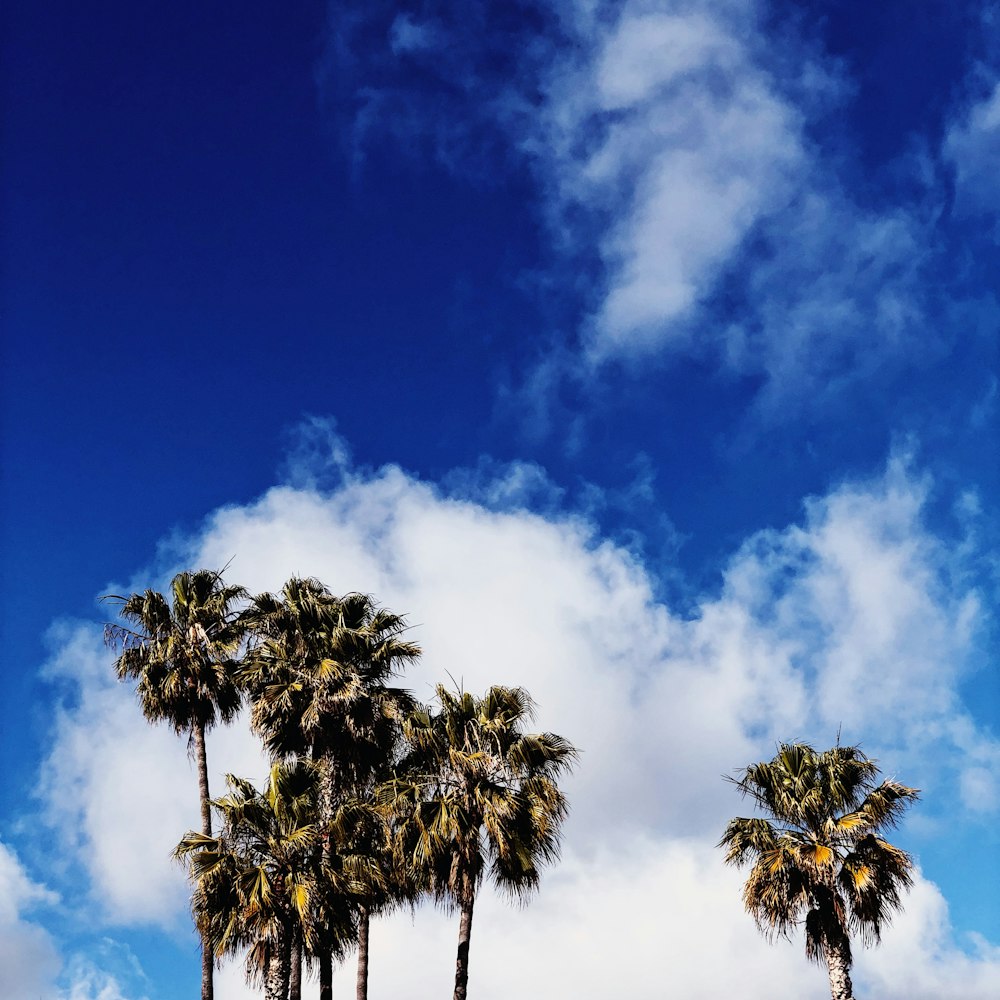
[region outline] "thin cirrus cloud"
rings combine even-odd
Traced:
[[[539,702],[538,725],[566,735],[582,748],[581,764],[566,784],[572,804],[563,863],[551,872],[527,915],[487,896],[477,914],[476,989],[489,1000],[541,981],[553,997],[607,996],[607,942],[635,940],[633,996],[659,996],[666,976],[687,996],[717,996],[719,989],[761,983],[758,996],[773,995],[776,978],[798,996],[823,995],[823,977],[805,964],[798,944],[769,950],[739,906],[739,875],[724,868],[715,845],[726,820],[743,807],[720,775],[769,754],[778,739],[804,738],[828,745],[842,725],[844,740],[861,739],[889,772],[933,792],[917,809],[926,824],[908,823],[900,837],[919,852],[924,867],[913,900],[888,937],[885,955],[928,985],[958,973],[969,1000],[995,995],[1000,969],[993,943],[956,943],[934,872],[945,871],[971,895],[981,890],[977,875],[935,852],[934,829],[995,814],[998,761],[997,737],[962,702],[959,680],[974,665],[986,613],[975,591],[960,584],[959,554],[928,530],[922,513],[932,484],[899,455],[871,480],[848,482],[808,502],[798,523],[752,535],[727,561],[717,593],[703,595],[693,616],[681,616],[655,599],[650,577],[638,557],[600,536],[583,516],[531,513],[500,489],[494,506],[441,490],[392,466],[369,472],[354,471],[340,448],[339,483],[324,492],[304,486],[277,486],[254,503],[218,509],[177,555],[185,565],[223,565],[236,553],[229,575],[253,590],[277,589],[292,572],[317,575],[337,590],[361,589],[408,615],[426,655],[405,681],[422,699],[449,676],[474,691],[493,683],[523,684]],[[110,660],[93,628],[79,625],[56,632],[49,674],[72,691],[60,713],[42,791],[48,821],[55,829],[81,831],[62,846],[80,865],[101,918],[122,927],[157,927],[176,937],[185,918],[183,874],[167,860],[170,848],[198,816],[192,769],[176,736],[144,724],[130,691],[112,680]],[[454,929],[445,915],[422,911],[378,926],[372,949],[394,960],[373,966],[373,996],[392,996],[415,981],[446,990]],[[209,734],[214,790],[227,770],[260,780],[265,764],[242,724]],[[858,968],[887,998],[919,995],[883,978],[879,955]],[[244,996],[238,969],[226,972],[220,997]],[[525,956],[522,965],[508,963],[505,941]],[[969,787],[988,794],[971,809]],[[530,946],[544,926],[545,949]],[[300,469],[299,483],[319,477]]]
[[[911,201],[862,206],[839,175],[838,163],[816,139],[825,117],[848,89],[838,70],[815,43],[786,32],[780,38],[765,33],[762,4],[632,0],[609,9],[580,0],[530,5],[535,17],[516,28],[484,13],[478,30],[451,21],[432,5],[417,4],[390,19],[383,13],[335,15],[327,66],[336,66],[343,91],[353,96],[356,150],[388,132],[406,148],[425,151],[456,171],[486,172],[476,158],[487,148],[502,170],[504,159],[520,155],[534,172],[554,247],[577,271],[596,261],[594,280],[587,281],[576,351],[565,355],[541,345],[546,361],[577,378],[590,376],[608,359],[631,361],[685,354],[713,358],[725,371],[764,378],[764,403],[774,410],[806,397],[814,401],[894,365],[929,363],[947,349],[948,335],[932,332],[935,306],[926,293],[940,255],[930,213]],[[552,377],[528,384],[552,385]]]
[[[943,149],[945,157],[955,171],[955,195],[956,211],[966,215],[984,215],[995,223],[1000,210],[1000,197],[995,180],[997,159],[1000,155],[1000,82],[994,81],[987,94],[972,102],[952,124],[945,138]]]

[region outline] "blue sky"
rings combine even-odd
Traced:
[[[983,2],[521,2],[517,3],[211,4],[10,5],[3,26],[2,557],[6,778],[0,790],[0,918],[5,996],[92,1000],[190,997],[199,975],[179,871],[165,858],[196,817],[195,785],[182,740],[144,726],[100,643],[100,593],[163,584],[180,568],[231,563],[231,580],[274,590],[292,573],[318,575],[337,591],[366,590],[410,618],[427,653],[409,683],[421,695],[448,672],[474,686],[520,682],[541,702],[539,721],[583,747],[563,861],[525,912],[484,902],[471,970],[477,995],[610,996],[616,947],[633,951],[633,997],[657,996],[666,960],[680,996],[717,996],[759,981],[761,995],[824,996],[824,979],[795,944],[770,948],[758,938],[713,844],[740,804],[718,776],[770,753],[777,739],[860,740],[890,773],[925,790],[897,838],[919,858],[921,876],[885,947],[859,959],[858,980],[871,996],[988,998],[1000,985],[998,672],[998,266],[1000,262],[1000,10]],[[372,996],[395,995],[403,970],[429,994],[447,988],[455,929],[443,915],[423,912],[376,932]],[[214,788],[226,770],[259,775],[261,763],[242,726],[211,737]],[[221,1000],[247,996],[236,965],[223,972]]]

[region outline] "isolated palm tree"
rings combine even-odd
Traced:
[[[459,909],[460,923],[454,994],[455,1000],[465,1000],[468,988],[470,939],[476,894],[485,876],[513,897],[524,898],[538,885],[541,866],[558,858],[560,826],[568,807],[555,779],[571,766],[578,752],[565,738],[549,733],[525,734],[523,724],[532,717],[533,702],[522,688],[492,686],[481,699],[462,691],[453,692],[437,686],[438,711],[418,710],[407,721],[404,732],[412,750],[399,767],[399,776],[380,787],[380,800],[397,816],[398,838],[412,869],[425,872],[430,891],[441,904]]]
[[[251,721],[273,758],[303,757],[316,763],[320,774],[319,815],[325,827],[321,848],[328,860],[346,849],[332,833],[332,818],[349,802],[369,795],[375,776],[391,754],[402,719],[414,704],[409,693],[386,683],[405,665],[421,654],[418,646],[401,638],[406,626],[404,618],[376,605],[369,595],[353,593],[338,598],[316,579],[291,578],[279,596],[264,593],[253,600],[243,619],[254,638],[240,678],[253,700]],[[320,945],[320,1000],[332,997],[332,960]]]
[[[235,680],[236,658],[243,633],[233,606],[247,596],[244,588],[224,584],[218,572],[203,570],[178,573],[171,582],[171,601],[152,589],[126,596],[109,594],[105,599],[118,604],[121,622],[106,625],[105,640],[119,652],[115,665],[119,679],[135,679],[137,694],[145,717],[152,722],[165,721],[179,734],[187,733],[196,760],[203,836],[211,836],[211,812],[205,734],[218,722],[229,723],[238,712],[242,696]],[[210,950],[202,946],[202,1000],[213,1000],[213,966]]]
[[[789,936],[793,928],[804,925],[807,958],[827,964],[832,1000],[852,1000],[851,965],[851,935],[857,935],[865,945],[877,943],[892,913],[902,907],[901,892],[911,885],[912,862],[908,854],[885,840],[880,833],[894,826],[919,791],[889,779],[876,784],[879,773],[876,763],[855,746],[837,746],[820,754],[807,744],[780,744],[773,760],[750,765],[733,780],[742,794],[752,799],[764,816],[731,819],[721,840],[726,862],[738,866],[753,862],[743,892],[744,903],[763,934]]]

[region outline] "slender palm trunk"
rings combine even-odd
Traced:
[[[319,1000],[332,1000],[333,996],[332,983],[332,977],[333,965],[331,952],[329,948],[321,945],[318,956],[319,972]]]
[[[853,989],[850,974],[850,960],[845,949],[841,946],[832,945],[827,947],[825,952],[832,1000],[853,1000]]]
[[[212,832],[211,812],[204,725],[199,720],[192,724],[191,732],[197,766],[202,828],[202,833],[206,836],[211,836]]]
[[[212,832],[210,799],[204,724],[200,721],[194,721],[191,732],[195,755],[198,778],[202,831],[205,836],[211,836]],[[211,945],[202,938],[201,985],[201,1000],[214,1000],[213,976],[214,972],[214,960]]]
[[[301,1000],[302,968],[302,957],[303,947],[301,936],[296,933],[293,940],[291,955],[291,964],[289,984],[289,1000]]]
[[[469,970],[469,951],[473,916],[474,896],[470,893],[461,907],[460,925],[456,969],[454,1000],[466,1000]]]
[[[319,797],[319,816],[326,829],[322,844],[323,865],[330,865],[333,854],[333,846],[331,842],[330,824],[333,816],[335,789],[332,758],[328,755],[318,755],[322,763],[320,774]],[[319,1000],[333,1000],[332,980],[333,969],[332,944],[328,941],[320,940],[318,947],[319,971]],[[316,748],[314,746],[312,757],[317,760]]]
[[[370,916],[367,907],[361,906],[359,910],[358,933],[358,956],[356,994],[356,1000],[368,1000],[368,973]]]

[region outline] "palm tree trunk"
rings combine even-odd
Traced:
[[[318,956],[319,968],[319,1000],[333,1000],[332,980],[333,963],[330,947],[321,944]]]
[[[853,989],[850,974],[850,961],[846,949],[839,945],[828,945],[825,950],[831,994],[832,1000],[853,1000]]]
[[[191,736],[194,747],[198,778],[202,827],[202,833],[206,836],[211,836],[212,832],[211,812],[204,725],[199,720],[192,724]]]
[[[265,1000],[288,1000],[290,973],[290,950],[287,940],[279,943],[273,950],[269,959],[265,977]]]
[[[201,982],[201,996],[202,1000],[213,1000],[214,996],[214,986],[213,982],[214,970],[214,960],[211,945],[203,939],[202,941]]]
[[[330,826],[334,809],[335,785],[332,754],[317,753],[315,744],[312,749],[312,758],[321,762],[319,791],[319,811],[320,819],[325,828],[322,844],[322,855],[324,864],[329,865],[333,855],[333,846],[330,840]],[[321,940],[319,946],[319,1000],[332,1000],[333,996],[332,982],[333,966],[331,943]]]
[[[462,905],[461,910],[458,951],[457,955],[454,1000],[466,1000],[469,969],[469,951],[472,925],[474,901],[474,895],[470,894]]]
[[[202,833],[206,836],[212,836],[211,812],[204,724],[200,721],[195,721],[192,725],[191,735],[194,746],[198,780],[202,828]],[[214,1000],[214,959],[211,946],[203,937],[202,941],[201,984],[201,1000]]]
[[[356,994],[356,1000],[368,1000],[368,974],[370,917],[367,907],[361,906],[359,910],[358,933],[358,956]]]
[[[291,964],[289,984],[289,1000],[301,1000],[302,968],[302,959],[303,945],[300,934],[296,933],[293,940],[291,955]]]

